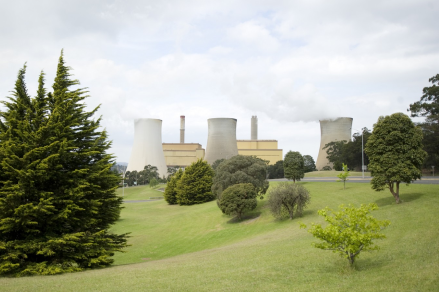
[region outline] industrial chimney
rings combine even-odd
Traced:
[[[257,116],[252,116],[251,121],[251,140],[257,140],[258,138],[258,123]]]
[[[326,149],[323,149],[327,143],[344,140],[348,142],[351,138],[351,133],[353,118],[345,117],[340,117],[333,120],[332,119],[320,120],[321,134],[321,139],[320,148],[317,159],[316,164],[317,170],[321,170],[324,166],[330,165],[330,163],[326,157],[327,157]]]
[[[227,159],[232,157],[238,155],[237,143],[236,136],[236,131],[237,119],[229,118],[213,118],[208,120],[208,136],[205,159],[210,165],[217,160],[222,158]]]
[[[180,117],[180,143],[185,143],[185,117],[186,116],[182,115]]]
[[[157,166],[160,177],[166,176],[167,172],[167,168],[163,151],[162,142],[162,136],[161,132],[162,128],[162,120],[156,119],[151,119],[144,118],[142,119],[134,119],[134,141],[131,156],[127,167],[127,171],[142,171],[146,165]]]

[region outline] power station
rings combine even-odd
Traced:
[[[142,171],[146,165],[157,166],[160,177],[167,176],[167,168],[164,156],[162,144],[162,120],[158,119],[153,119],[143,118],[134,120],[134,141],[131,156],[127,167],[127,171]]]
[[[331,142],[345,140],[347,143],[351,138],[351,134],[353,118],[347,117],[341,117],[334,119],[330,119],[320,120],[321,135],[321,139],[319,151],[317,160],[316,165],[317,170],[320,170],[327,165],[332,167],[332,164],[328,161],[327,156],[326,149],[322,149],[326,146],[325,145]]]
[[[219,159],[227,159],[239,154],[256,156],[273,164],[283,159],[283,150],[278,148],[278,140],[258,140],[258,121],[257,116],[251,116],[250,140],[236,140],[237,118],[211,118],[207,120],[208,128],[208,133],[206,150],[198,143],[185,143],[185,115],[180,115],[180,143],[162,143],[162,120],[143,118],[134,120],[134,141],[131,156],[128,164],[127,171],[142,171],[146,165],[156,166],[161,177],[167,176],[167,166],[173,166],[186,167],[200,159],[204,159],[210,164]],[[317,171],[326,166],[332,166],[326,157],[327,153],[323,148],[327,143],[335,141],[350,141],[353,119],[348,117],[341,117],[334,119],[320,120],[321,140],[316,165]]]

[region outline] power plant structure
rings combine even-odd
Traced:
[[[264,160],[269,161],[269,164],[274,164],[278,161],[283,159],[283,150],[278,148],[278,140],[258,140],[258,121],[257,116],[252,116],[251,121],[251,131],[250,140],[237,140],[238,154],[240,155],[255,156]]]
[[[131,156],[127,167],[127,171],[142,171],[146,165],[156,166],[160,177],[167,176],[167,168],[163,151],[162,142],[162,120],[158,119],[141,118],[141,119],[134,119],[134,141]]]
[[[238,155],[237,141],[236,137],[236,133],[237,119],[231,118],[212,118],[207,120],[208,122],[208,135],[207,142],[205,159],[209,164],[213,164],[216,160],[221,159],[227,159],[232,157]]]
[[[351,135],[353,118],[347,117],[341,117],[334,119],[330,119],[320,120],[321,136],[321,141],[318,155],[316,165],[317,170],[321,170],[325,166],[332,166],[327,157],[326,149],[322,149],[326,146],[325,145],[331,142],[340,141],[344,140],[348,142],[351,138]]]

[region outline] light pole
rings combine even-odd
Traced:
[[[123,198],[124,196],[124,181],[126,170],[127,169],[121,171],[123,175],[122,177],[123,185],[122,184],[123,188]]]
[[[434,177],[434,170],[435,166],[432,166],[433,174],[432,176]]]
[[[363,143],[364,129],[366,128],[362,127],[364,128],[361,128],[362,140],[362,177],[364,180],[364,167],[365,169],[364,160],[364,141]],[[355,129],[353,130],[360,131],[356,129]]]

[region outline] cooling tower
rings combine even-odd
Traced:
[[[185,138],[185,116],[183,115],[181,116],[180,117],[180,143],[182,143],[183,145]]]
[[[238,155],[237,143],[236,136],[236,131],[237,119],[229,118],[213,118],[208,120],[208,135],[206,151],[205,159],[210,165],[217,160],[223,158],[227,159],[232,157]]]
[[[162,120],[156,119],[149,119],[143,118],[143,119],[134,119],[134,141],[131,156],[127,167],[127,171],[142,171],[146,165],[157,166],[160,177],[167,176],[167,168],[163,151],[161,131],[162,127]]]
[[[351,138],[352,118],[344,117],[340,117],[335,119],[320,120],[321,136],[321,141],[317,160],[316,165],[317,170],[321,170],[324,166],[328,165],[332,166],[328,160],[326,150],[328,149],[323,150],[326,144],[335,141],[341,141],[343,140],[350,141]]]
[[[258,138],[258,123],[257,116],[252,116],[251,121],[251,140],[257,140]]]

